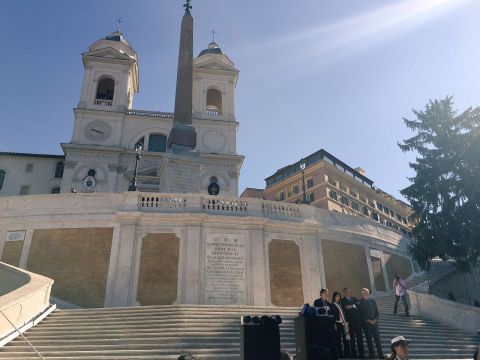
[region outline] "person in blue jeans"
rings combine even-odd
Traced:
[[[409,314],[409,309],[406,298],[407,292],[406,282],[405,280],[401,278],[399,274],[395,274],[395,278],[393,282],[393,288],[395,292],[396,298],[396,300],[394,306],[394,314],[397,314],[398,303],[401,298],[402,300],[405,310],[405,314],[408,318]]]

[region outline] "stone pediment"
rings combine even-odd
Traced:
[[[108,59],[126,60],[130,61],[133,60],[131,57],[126,54],[119,51],[113,48],[109,47],[110,48],[104,48],[97,50],[91,51],[84,53],[83,52],[83,57]]]
[[[216,70],[226,71],[233,72],[237,72],[237,70],[232,66],[216,59],[213,58],[208,60],[201,63],[195,63],[194,67],[195,69]]]

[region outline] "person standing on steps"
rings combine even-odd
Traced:
[[[328,290],[329,289],[323,288],[320,291],[320,298],[315,300],[314,303],[314,307],[318,307],[321,308],[330,306],[330,304],[327,299],[329,293]]]
[[[373,347],[372,338],[373,337],[376,347],[379,360],[380,359],[384,359],[385,357],[382,350],[381,342],[379,332],[379,325],[378,323],[379,313],[376,302],[372,299],[369,298],[369,291],[367,288],[363,288],[361,291],[362,298],[358,306],[362,317],[362,326],[367,340],[367,344],[369,351],[369,356],[371,359],[375,358],[374,353]]]
[[[406,360],[408,355],[408,346],[409,342],[402,336],[398,336],[392,339],[391,340],[391,350],[392,352],[387,359],[388,360]]]
[[[346,317],[347,322],[349,323],[350,337],[350,345],[351,349],[350,354],[352,358],[357,359],[357,354],[356,344],[357,342],[359,359],[364,359],[364,351],[362,331],[362,322],[361,315],[357,307],[358,301],[352,294],[351,289],[347,287],[343,288],[344,296],[341,300],[341,305]]]
[[[405,314],[408,318],[409,314],[409,310],[406,298],[407,292],[406,281],[402,278],[401,278],[399,274],[395,274],[395,277],[393,283],[393,288],[395,292],[396,298],[396,299],[394,307],[394,314],[397,314],[398,303],[401,298],[402,300],[405,310]]]
[[[342,298],[340,292],[334,292],[332,298],[332,303],[331,301],[330,306],[336,325],[336,331],[337,353],[339,359],[350,358],[350,338],[348,324],[341,306],[341,300]],[[342,339],[343,341],[343,352],[342,349]]]

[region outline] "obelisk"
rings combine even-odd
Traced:
[[[182,20],[181,28],[177,76],[174,115],[174,123],[168,138],[168,148],[171,153],[187,153],[193,151],[196,146],[196,134],[195,129],[192,124],[192,101],[193,79],[193,19],[190,12],[191,7],[190,0],[186,0],[185,9],[185,13]]]

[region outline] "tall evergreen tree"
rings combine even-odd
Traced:
[[[413,110],[416,120],[404,119],[405,125],[414,132],[414,136],[398,144],[403,152],[412,151],[417,153],[416,161],[409,165],[416,172],[414,177],[409,178],[411,185],[400,191],[410,202],[418,217],[418,224],[415,228],[411,249],[414,258],[422,268],[426,268],[431,258],[438,256],[444,259],[454,259],[458,268],[465,271],[480,261],[480,108],[469,108],[459,115],[453,108],[452,96],[441,100],[429,101],[424,111]]]

